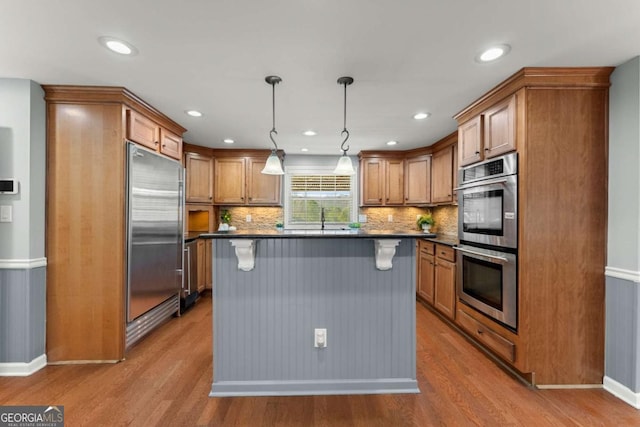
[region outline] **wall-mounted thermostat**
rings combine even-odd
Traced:
[[[18,194],[18,181],[15,179],[0,179],[0,194]]]

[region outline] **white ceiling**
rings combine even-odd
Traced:
[[[511,74],[526,66],[616,66],[640,54],[640,0],[482,0],[269,0],[121,0],[99,1],[77,0],[3,0],[0,9],[0,77],[28,78],[44,84],[112,85],[127,88],[188,129],[184,140],[198,145],[229,148],[272,148],[267,134],[271,128],[271,88],[263,78],[274,73],[284,80],[276,89],[276,123],[279,147],[294,155],[306,146],[311,154],[338,154],[342,127],[343,88],[336,83],[338,77],[348,75],[356,80],[348,89],[347,126],[351,133],[351,155],[363,149],[390,149],[384,144],[393,138],[400,143],[394,148],[400,150],[429,145],[456,129],[452,116]],[[123,57],[104,49],[96,40],[103,35],[121,38],[133,44],[139,51],[135,57]],[[497,42],[512,45],[510,54],[492,64],[478,64],[473,59],[481,50]],[[433,115],[425,121],[412,120],[413,113],[426,110]],[[184,110],[199,109],[205,116],[198,119],[185,115]],[[301,135],[308,128],[319,132],[314,138]],[[234,146],[223,144],[223,138],[234,138]]]

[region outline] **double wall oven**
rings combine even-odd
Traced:
[[[459,207],[458,224],[460,244],[456,247],[457,253],[457,295],[463,302],[513,330],[517,330],[517,258],[518,240],[517,190],[518,186],[517,153],[512,153],[459,169],[458,203]]]

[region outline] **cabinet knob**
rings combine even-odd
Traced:
[[[252,199],[252,197],[249,197],[248,200],[251,201]]]
[[[380,203],[382,200],[382,198],[379,198]]]
[[[154,141],[154,145],[158,145],[159,143],[159,141]]]
[[[484,332],[482,330],[478,329],[477,332],[478,334],[482,334]]]
[[[485,148],[484,151],[487,152],[491,150],[489,148]]]
[[[209,200],[212,200],[212,196],[209,196]]]
[[[475,155],[479,155],[480,153],[481,152],[477,151],[476,150]]]

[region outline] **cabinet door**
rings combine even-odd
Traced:
[[[363,159],[360,164],[361,172],[361,199],[362,205],[378,206],[383,205],[384,191],[384,165],[382,159]]]
[[[433,253],[433,243],[426,243],[420,242],[418,246],[418,294],[426,301],[433,306],[434,300],[434,285],[435,263]]]
[[[400,205],[404,204],[404,159],[391,159],[386,161],[385,180],[386,188],[385,195],[386,193],[385,202],[386,205]]]
[[[435,286],[435,308],[448,317],[453,320],[455,315],[455,302],[456,298],[455,289],[455,264],[437,257],[436,262],[434,278]]]
[[[160,128],[160,151],[161,153],[178,160],[181,160],[182,156],[182,137],[179,136],[163,128]]]
[[[159,139],[159,127],[156,123],[144,116],[132,110],[127,110],[127,139],[135,142],[154,150],[158,151]]]
[[[214,161],[214,171],[215,175],[214,184],[214,202],[217,204],[245,204],[245,158],[216,158]]]
[[[212,273],[212,245],[213,241],[210,239],[205,240],[205,257],[204,261],[205,265],[204,272],[205,270],[205,289],[212,289],[213,280]]]
[[[214,163],[213,158],[195,153],[186,153],[185,157],[186,197],[186,202],[197,203],[213,203],[213,179]]]
[[[248,204],[253,205],[279,205],[281,202],[281,176],[277,175],[267,175],[261,173],[266,163],[266,158],[264,159],[248,159],[248,177],[247,190]]]
[[[482,160],[481,146],[482,144],[482,117],[479,116],[460,125],[458,129],[458,140],[459,166],[463,166]]]
[[[198,239],[197,244],[197,288],[198,292],[202,292],[205,288],[206,284],[206,272],[205,266],[206,248],[205,241],[201,239]]]
[[[457,191],[454,189],[458,187],[458,145],[456,144],[452,147],[453,153],[453,165],[452,169],[453,173],[452,183],[453,199],[453,203],[458,204]]]
[[[491,108],[484,113],[484,157],[488,158],[503,154],[512,151],[516,150],[516,132],[515,127],[516,105],[516,97],[514,95]]]
[[[449,146],[434,153],[432,161],[432,203],[451,203],[453,195],[453,147]]]
[[[431,203],[431,156],[426,155],[407,159],[405,165],[405,203],[408,205],[418,205]]]

